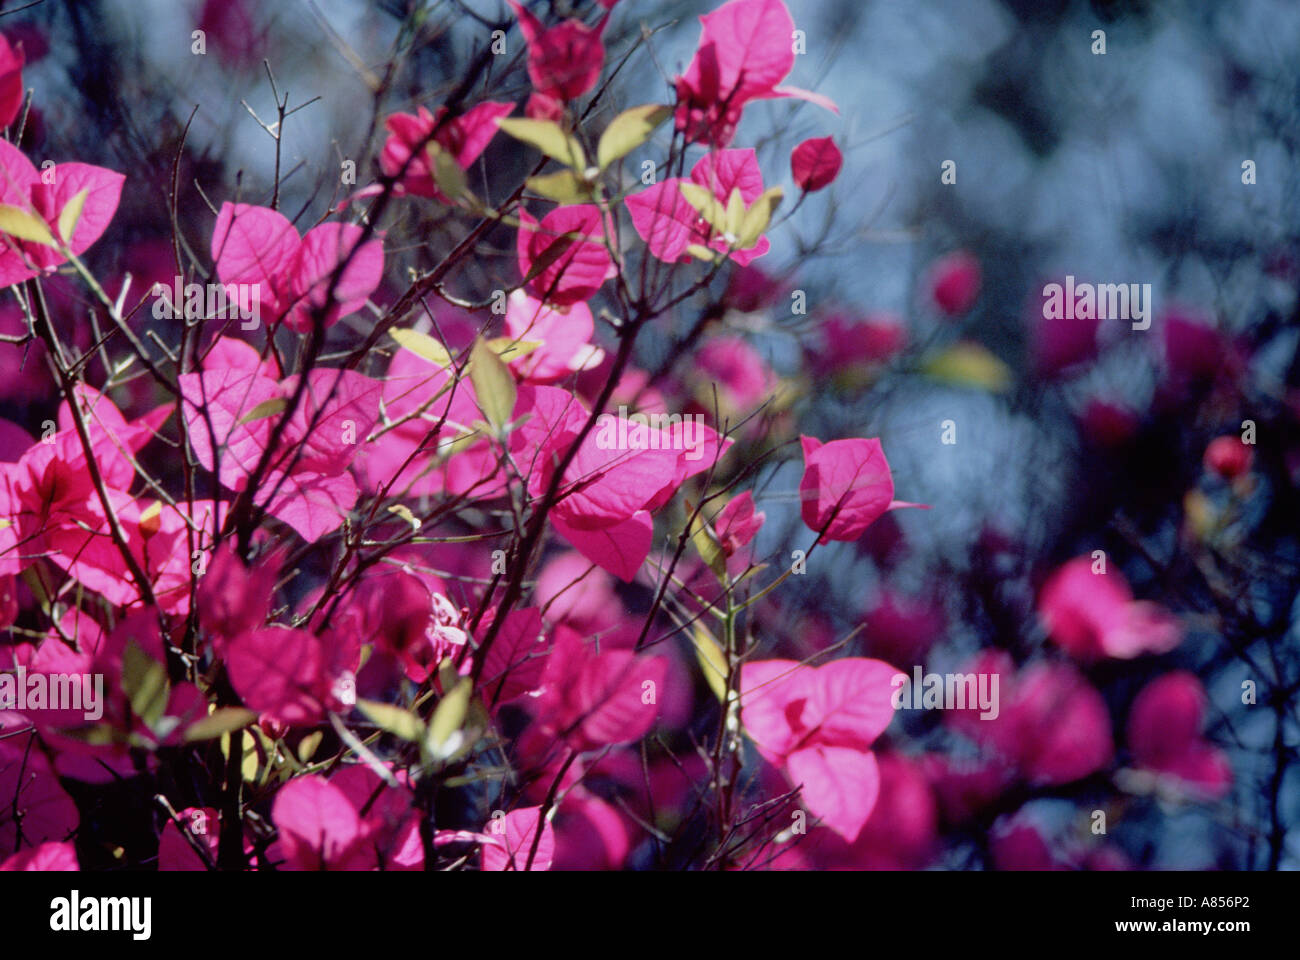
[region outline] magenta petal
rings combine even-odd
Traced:
[[[558,534],[566,540],[584,556],[603,569],[626,582],[631,582],[650,551],[653,540],[653,524],[647,511],[639,511],[627,520],[602,529],[586,530],[572,528],[553,513],[551,517],[552,524]]]
[[[542,822],[542,832],[534,855],[533,848],[541,812],[541,807],[528,807],[511,811],[502,818],[491,821],[485,830],[490,841],[483,844],[481,851],[481,862],[483,871],[525,870],[542,871],[549,870],[554,858],[555,843],[553,825],[548,821]]]
[[[851,748],[817,745],[796,751],[787,758],[786,771],[792,783],[802,787],[801,796],[809,811],[822,820],[825,825],[849,842],[855,841],[870,816],[879,793],[880,780],[877,762],[872,753]]]
[[[310,774],[291,780],[278,790],[272,808],[272,819],[279,831],[280,844],[288,860],[289,869],[304,870],[320,870],[334,868],[345,862],[362,836],[361,824],[355,809],[342,791],[319,775]]]

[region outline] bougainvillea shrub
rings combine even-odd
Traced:
[[[1132,282],[1049,261],[1013,291],[1011,241],[960,232],[965,211],[940,204],[893,233],[870,223],[883,191],[858,158],[897,120],[825,76],[835,25],[804,2],[359,3],[326,12],[228,0],[159,15],[147,48],[131,48],[130,13],[107,2],[0,17],[0,627],[0,870],[1116,869],[1294,866],[1295,631],[1296,342]],[[1295,233],[1274,252],[1272,301],[1295,316]],[[983,172],[971,161],[925,156],[926,176],[954,195]],[[888,280],[900,296],[842,295],[816,265]],[[1029,440],[1033,422],[1050,423],[1070,471]],[[876,258],[879,243],[911,246],[910,263]],[[922,240],[926,222],[948,220],[948,242]],[[1140,398],[1113,383],[1149,378]],[[1009,349],[996,327],[1024,327]]]

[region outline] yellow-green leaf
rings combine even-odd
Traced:
[[[288,405],[288,399],[284,397],[275,397],[259,403],[238,422],[244,424],[273,416],[284,411]]]
[[[470,376],[480,409],[493,429],[500,434],[509,421],[517,396],[516,384],[507,366],[484,340],[480,339],[475,342],[470,355]]]
[[[929,360],[923,367],[924,372],[933,378],[956,385],[977,387],[993,392],[1004,392],[1010,388],[1013,376],[1007,365],[983,346],[974,342],[964,341],[956,344]]]
[[[422,521],[417,517],[413,513],[409,508],[403,504],[393,504],[388,507],[388,512],[395,514],[405,521],[411,526],[413,530],[418,531],[422,525]]]
[[[169,696],[168,682],[165,667],[145,652],[134,640],[129,640],[124,651],[122,663],[122,689],[128,696],[132,713],[152,728],[163,715]]]
[[[320,745],[323,741],[324,735],[323,731],[318,730],[310,733],[303,737],[298,746],[297,753],[300,762],[304,763],[308,763],[315,754]]]
[[[584,152],[580,143],[553,121],[524,118],[501,118],[497,120],[498,126],[509,135],[536,148],[545,155],[560,162],[581,173],[587,166]]]
[[[723,233],[728,236],[735,237],[739,236],[742,224],[746,215],[746,206],[739,188],[733,187],[728,197],[723,224]]]
[[[435,182],[439,190],[453,203],[469,195],[468,184],[465,173],[449,152],[444,149],[435,141],[430,143],[426,149],[432,168]]]
[[[597,154],[599,167],[603,170],[616,161],[644,144],[656,128],[672,114],[672,107],[658,104],[647,104],[628,109],[617,116],[606,129],[599,142]]]
[[[721,546],[708,526],[702,519],[695,517],[691,523],[691,539],[702,559],[720,581],[726,581],[726,559]]]
[[[460,738],[454,737],[466,720],[472,689],[472,683],[468,677],[461,677],[441,700],[435,710],[428,729],[428,745],[430,751],[436,759],[444,759],[456,752],[460,745]]]
[[[701,621],[696,621],[692,628],[693,645],[705,679],[711,689],[720,702],[725,702],[727,691],[727,666],[725,654],[710,632]]]
[[[755,245],[770,224],[773,215],[783,200],[783,190],[779,187],[773,187],[764,192],[747,210],[736,233],[738,249],[747,249]]]
[[[531,353],[542,345],[542,341],[535,341],[515,340],[509,337],[497,337],[487,341],[488,346],[501,358],[507,362],[513,361]]]
[[[185,731],[183,738],[186,742],[208,740],[241,729],[256,720],[257,714],[245,708],[237,707],[223,707],[215,710],[206,717],[190,725]]]
[[[55,240],[47,224],[36,216],[18,207],[7,204],[0,204],[0,233],[8,234],[19,239],[51,246],[55,246]]]
[[[107,723],[100,723],[87,726],[68,728],[58,728],[58,734],[91,746],[105,746],[125,742],[125,738],[115,727]]]
[[[590,202],[592,197],[590,185],[577,173],[569,168],[549,174],[526,179],[526,186],[535,193],[564,205]]]
[[[393,705],[375,701],[359,699],[356,704],[358,709],[380,729],[401,739],[418,743],[425,735],[425,725],[417,716],[408,710]]]
[[[687,201],[713,229],[717,233],[726,233],[725,212],[721,204],[710,190],[700,185],[688,181],[684,181],[678,184],[680,191]]]
[[[81,217],[88,194],[88,189],[83,189],[72,198],[63,208],[59,215],[58,222],[58,232],[64,243],[71,244],[73,235]]]
[[[395,328],[389,330],[389,336],[404,348],[440,368],[447,368],[452,362],[451,355],[442,343],[429,335],[410,329],[401,329]]]
[[[260,766],[260,757],[256,740],[245,728],[241,738],[241,774],[243,779],[248,782],[255,782]]]

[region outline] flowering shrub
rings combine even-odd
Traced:
[[[366,154],[300,197],[282,138],[304,118],[266,65],[276,119],[248,111],[275,153],[274,181],[205,169],[179,132],[165,166],[37,164],[45,149],[25,146],[46,90],[24,97],[24,46],[0,39],[1,273],[5,378],[38,377],[0,424],[0,800],[0,870],[153,867],[161,870],[684,869],[1138,866],[1154,809],[1213,809],[1242,775],[1220,743],[1225,702],[1189,652],[1204,609],[1153,582],[1154,546],[1132,530],[1128,549],[1079,541],[1019,572],[1029,553],[986,529],[976,554],[995,569],[950,571],[928,592],[892,579],[910,540],[935,537],[951,500],[914,464],[894,475],[891,438],[814,405],[819,391],[859,396],[904,373],[994,396],[1009,390],[1013,372],[961,326],[988,295],[981,260],[959,249],[924,269],[916,309],[949,339],[935,348],[898,315],[837,304],[790,309],[799,347],[779,357],[756,336],[807,295],[778,264],[803,255],[790,210],[832,204],[846,161],[840,106],[795,86],[802,34],[783,0],[728,0],[704,15],[688,65],[639,98],[618,84],[621,65],[653,49],[654,33],[614,0],[566,5],[568,17],[512,0],[506,21],[463,20],[482,35],[454,84],[397,83],[398,63],[435,43],[436,29],[410,4],[387,73],[350,56],[377,110]],[[1188,556],[1223,557],[1264,468],[1248,440],[1217,425],[1190,458],[1205,471],[1185,503]],[[1239,367],[1215,328],[1174,316],[1164,326],[1170,392],[1218,378],[1220,410]],[[1107,348],[1089,319],[1036,332],[1028,377],[1045,390]],[[237,73],[261,70],[247,53],[267,36],[244,4],[206,5],[194,34]],[[845,613],[815,600],[856,557],[870,563],[879,589]],[[984,639],[963,643],[947,590],[977,594],[1018,578],[1019,601],[965,607]],[[1140,417],[1094,406],[1079,420],[1090,444],[1130,444]],[[748,133],[761,101],[783,103],[817,135],[763,140]],[[1218,573],[1204,567],[1227,649],[1242,650],[1249,627]],[[1297,686],[1262,666],[1253,679],[1286,709]],[[1123,843],[1105,829],[1106,814],[1136,826]],[[1064,820],[1042,817],[1042,802],[1064,804]]]

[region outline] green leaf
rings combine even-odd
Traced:
[[[81,217],[88,194],[88,189],[83,189],[72,198],[64,207],[59,215],[57,226],[59,235],[64,243],[71,244],[73,235]]]
[[[408,507],[402,504],[393,504],[388,507],[388,512],[395,514],[405,521],[411,526],[413,530],[418,531],[422,525],[422,521],[417,517],[413,513]]]
[[[535,193],[564,205],[590,202],[592,196],[591,187],[579,174],[569,168],[546,175],[528,178],[525,185]]]
[[[697,657],[707,683],[720,702],[726,702],[727,686],[727,664],[725,654],[710,632],[701,621],[696,620],[692,628],[692,639]]]
[[[245,424],[273,416],[284,411],[288,405],[288,399],[284,397],[275,397],[259,403],[240,420],[239,424]]]
[[[672,107],[658,104],[647,104],[628,109],[614,118],[600,139],[597,152],[599,169],[603,170],[616,161],[644,144],[650,137],[654,130],[672,114]]]
[[[680,191],[687,201],[712,228],[716,232],[720,234],[725,233],[725,212],[721,204],[710,190],[697,184],[688,181],[679,182]]]
[[[747,210],[736,233],[738,249],[747,249],[755,245],[770,224],[773,215],[783,200],[783,190],[779,187],[773,187],[764,192]]]
[[[1004,392],[1010,388],[1013,377],[1008,366],[981,344],[962,340],[926,362],[923,368],[924,372],[934,379],[961,386],[971,386],[994,392]]]
[[[470,359],[470,376],[480,409],[490,425],[499,435],[508,422],[516,401],[517,391],[514,379],[506,365],[486,342],[479,338],[472,348]]]
[[[91,746],[104,746],[124,742],[124,737],[109,723],[99,723],[88,726],[68,728],[59,728],[57,732],[63,736]]]
[[[518,340],[508,337],[497,337],[487,341],[487,345],[501,358],[507,362],[510,362],[525,356],[542,346],[542,341],[532,341]]]
[[[453,204],[470,195],[466,174],[452,156],[435,141],[431,141],[426,149],[431,165],[435,182],[439,189]]]
[[[315,754],[320,745],[323,741],[324,735],[323,731],[318,730],[310,733],[303,737],[298,746],[297,753],[299,760],[304,764],[308,763]]]
[[[55,246],[55,240],[47,224],[39,218],[21,208],[7,204],[0,204],[0,232],[24,240],[50,246]]]
[[[261,759],[258,749],[257,740],[245,729],[241,737],[241,775],[244,780],[251,783],[256,781]]]
[[[434,338],[423,333],[410,329],[395,329],[389,329],[389,336],[404,348],[440,368],[446,368],[452,363],[452,357],[443,344]]]
[[[496,121],[499,127],[509,135],[536,148],[545,155],[581,173],[587,166],[585,154],[580,143],[553,121],[524,118],[501,118]]]
[[[460,738],[454,736],[463,725],[468,712],[472,690],[472,681],[467,677],[461,677],[438,704],[431,719],[428,732],[428,747],[433,756],[438,759],[444,759],[455,753],[460,746]]]
[[[742,224],[746,215],[746,206],[739,189],[733,187],[728,197],[724,218],[724,235],[731,237],[738,237],[740,233]]]
[[[425,725],[417,716],[408,710],[393,705],[359,698],[356,705],[359,710],[380,729],[401,739],[418,743],[425,735]]]
[[[129,640],[123,654],[122,687],[129,700],[132,713],[152,728],[164,714],[169,695],[167,675],[163,665],[148,655],[134,640]]]
[[[256,720],[257,714],[245,708],[237,707],[223,707],[215,710],[206,717],[190,725],[185,731],[183,738],[186,742],[209,740],[240,729]]]
[[[721,583],[726,581],[726,558],[721,546],[707,524],[701,519],[696,517],[691,520],[691,530],[690,535],[693,543],[701,557]],[[688,504],[687,510],[691,509]]]

